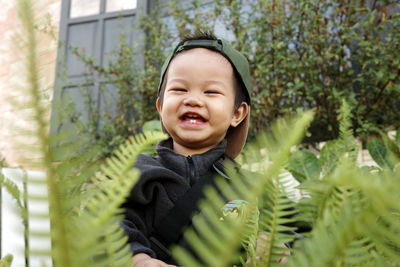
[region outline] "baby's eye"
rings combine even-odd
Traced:
[[[182,88],[172,88],[174,89],[170,89],[170,91],[175,92],[187,92],[187,90]]]
[[[221,93],[217,90],[209,90],[205,91],[205,94],[219,94]]]

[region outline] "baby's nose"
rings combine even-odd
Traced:
[[[186,105],[193,106],[203,106],[204,103],[202,99],[196,95],[190,95],[186,97],[183,103]]]

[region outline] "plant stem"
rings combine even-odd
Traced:
[[[30,99],[33,112],[33,119],[36,123],[33,134],[38,138],[39,151],[42,155],[40,166],[46,171],[47,179],[46,177],[49,201],[49,211],[51,226],[51,232],[53,249],[54,265],[61,267],[70,267],[71,266],[66,228],[62,212],[63,211],[58,186],[54,169],[52,165],[52,158],[49,146],[48,130],[45,110],[41,103],[42,96],[40,90],[38,73],[39,71],[37,53],[37,44],[35,28],[35,19],[31,0],[19,0],[18,4],[19,10],[19,17],[22,23],[22,26],[26,33],[27,69],[27,77]]]

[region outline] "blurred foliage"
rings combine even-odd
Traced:
[[[197,0],[189,1],[174,0],[154,7],[149,15],[141,18],[140,28],[145,33],[143,50],[126,42],[124,35],[121,36],[121,43],[114,52],[118,60],[108,62],[106,67],[99,66],[89,57],[75,49],[75,53],[94,71],[103,74],[106,81],[116,84],[118,96],[114,114],[104,113],[93,108],[90,125],[83,125],[81,132],[89,133],[91,142],[99,143],[106,156],[129,135],[140,132],[144,122],[157,119],[158,115],[154,105],[157,95],[160,67],[175,42],[185,35],[199,30],[221,32],[249,59],[253,84],[252,99],[252,115],[249,136],[250,140],[259,132],[270,127],[270,123],[280,116],[293,116],[301,110],[314,109],[316,116],[305,137],[305,142],[312,143],[334,139],[339,136],[338,110],[343,99],[347,101],[351,115],[351,130],[365,142],[371,134],[379,130],[397,129],[400,125],[398,118],[400,111],[400,3],[396,1],[379,0],[373,1],[320,1],[304,0],[300,1],[224,0],[209,2]],[[144,68],[137,63],[137,54],[144,55]],[[104,126],[99,127],[99,119]]]
[[[215,181],[217,188],[206,188],[205,200],[200,203],[200,211],[192,220],[195,230],[189,228],[184,236],[200,258],[195,258],[181,248],[173,248],[172,253],[183,266],[227,266],[238,260],[245,266],[276,266],[279,259],[286,257],[289,266],[397,266],[400,261],[399,219],[400,209],[400,129],[392,138],[379,131],[379,139],[373,139],[368,147],[371,154],[381,167],[358,168],[356,159],[358,147],[353,136],[350,106],[343,102],[341,107],[338,139],[326,143],[318,159],[301,150],[291,154],[292,148],[300,143],[307,127],[313,119],[313,114],[309,111],[290,118],[277,120],[269,132],[258,134],[255,142],[248,145],[243,154],[242,162],[249,168],[239,175],[233,166],[225,166],[230,179],[217,177]],[[65,138],[62,134],[49,136],[44,96],[41,92],[36,34],[34,26],[34,3],[29,0],[17,0],[23,45],[21,52],[26,58],[26,87],[21,88],[25,101],[16,104],[18,109],[29,109],[31,114],[20,119],[30,120],[31,124],[24,124],[15,133],[22,142],[18,146],[24,166],[34,167],[42,171],[43,175],[23,177],[27,185],[22,193],[15,184],[0,175],[0,185],[10,193],[21,213],[22,221],[26,220],[35,225],[49,219],[51,228],[29,227],[25,224],[25,236],[30,240],[40,241],[51,240],[51,246],[25,246],[25,257],[34,256],[48,257],[54,267],[132,266],[132,255],[120,223],[122,216],[121,205],[125,200],[140,175],[137,169],[132,167],[139,153],[148,152],[148,147],[165,138],[165,134],[158,132],[138,134],[131,138],[127,138],[103,164],[92,164],[93,154],[98,154],[98,147],[93,147],[78,155],[70,152],[70,144],[66,142],[56,150],[50,149],[55,141]],[[282,174],[285,168],[293,173],[299,182],[300,198],[296,199],[288,177]],[[238,212],[221,215],[226,200],[241,200]],[[297,230],[299,222],[311,225],[312,229],[303,239],[291,231]],[[13,257],[7,254],[0,262],[0,266],[9,266]],[[27,207],[25,200],[33,201],[47,211]],[[27,190],[28,186],[42,187],[48,190]],[[59,154],[68,155],[60,161],[56,160]],[[294,242],[293,248],[281,244]],[[145,125],[152,129],[152,122]],[[247,257],[252,260],[247,265]],[[32,138],[37,142],[31,143]]]
[[[13,256],[9,254],[7,254],[7,255],[3,257],[0,261],[0,267],[10,267],[13,260]]]
[[[311,121],[310,113],[305,113],[291,120],[277,120],[272,126],[270,132],[258,134],[256,140],[247,146],[243,154],[243,163],[251,172],[243,171],[242,175],[235,175],[231,169],[229,183],[222,177],[216,180],[217,188],[207,188],[205,192],[206,198],[200,203],[200,213],[193,218],[193,227],[185,232],[185,237],[198,257],[179,247],[173,248],[173,254],[182,266],[229,266],[240,261],[240,266],[280,266],[284,261],[289,266],[303,267],[332,266],[398,266],[400,259],[399,253],[400,243],[398,239],[400,221],[399,212],[400,208],[398,191],[400,187],[400,142],[383,134],[378,138],[383,142],[371,141],[368,145],[372,158],[379,158],[378,166],[358,166],[356,153],[358,145],[351,130],[349,105],[343,103],[340,110],[339,137],[326,143],[324,147],[329,147],[318,157],[307,151],[300,149],[290,153],[291,148],[300,142],[303,133]],[[243,216],[220,216],[225,215],[221,207],[227,199],[239,199],[247,205],[235,213]],[[288,170],[298,182],[296,188],[287,174]],[[400,134],[400,128],[395,135]]]

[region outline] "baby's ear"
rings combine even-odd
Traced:
[[[234,127],[238,126],[241,122],[245,119],[249,112],[249,107],[247,103],[246,102],[242,102],[238,109],[234,112],[231,122],[231,126]]]
[[[161,107],[160,100],[159,96],[156,101],[156,107],[159,114],[161,111]]]

